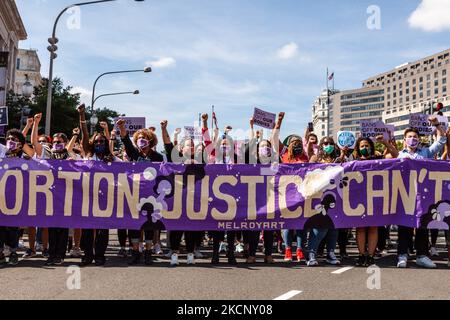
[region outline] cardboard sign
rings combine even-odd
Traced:
[[[190,138],[197,141],[201,141],[202,139],[202,129],[199,127],[189,126],[185,126],[184,129],[184,137],[186,138]]]
[[[419,133],[422,135],[431,135],[435,133],[436,129],[430,122],[429,119],[432,116],[425,114],[411,114],[410,116],[409,127],[418,129]],[[448,118],[445,116],[435,116],[438,120],[442,126],[442,127],[445,132],[448,128]]]
[[[253,117],[254,121],[254,124],[264,128],[271,129],[273,129],[275,125],[276,114],[267,112],[257,108],[255,108]]]
[[[8,124],[8,107],[6,106],[2,106],[4,107],[0,107],[0,126],[7,126]]]
[[[373,140],[379,135],[383,135],[384,140],[390,140],[393,133],[393,132],[384,122],[380,121],[368,121],[364,120],[360,122],[361,128],[361,137],[365,138],[369,138]]]
[[[145,117],[121,117],[119,118],[115,118],[114,120],[115,124],[119,119],[121,119],[125,120],[125,128],[131,138],[137,130],[145,129],[146,127],[146,121]],[[119,130],[118,129],[115,125],[115,130]]]
[[[337,134],[337,144],[340,148],[344,149],[343,148],[347,147],[350,149],[355,149],[356,139],[357,141],[355,133],[350,131],[339,131]]]

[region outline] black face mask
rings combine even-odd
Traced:
[[[293,155],[295,156],[299,156],[303,153],[303,149],[302,146],[297,146],[293,147]]]

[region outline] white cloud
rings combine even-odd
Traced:
[[[76,86],[72,88],[71,93],[74,94],[80,94],[80,96],[82,99],[85,98],[90,98],[92,94],[92,91],[89,90],[80,86]]]
[[[292,42],[290,43],[289,43],[280,48],[277,52],[277,57],[284,60],[292,59],[298,55],[298,46],[296,43]]]
[[[172,67],[176,65],[176,61],[174,58],[170,57],[163,57],[153,61],[149,61],[145,64],[154,68],[167,68]]]
[[[408,20],[410,27],[415,28],[421,29],[428,32],[437,32],[445,30],[450,28],[450,1],[446,0],[423,0],[418,7],[410,16]]]

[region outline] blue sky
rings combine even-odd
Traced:
[[[326,67],[335,72],[335,88],[340,89],[360,88],[362,80],[406,62],[450,48],[450,1],[446,0],[319,0],[315,1],[299,0],[220,0],[216,1],[196,0],[144,1],[120,0],[115,2],[81,7],[79,16],[75,13],[66,14],[61,20],[57,33],[60,40],[54,73],[82,94],[82,100],[88,104],[93,82],[98,75],[106,71],[143,68],[149,64],[155,71],[151,74],[132,74],[102,78],[97,87],[97,94],[140,89],[141,95],[105,98],[97,102],[96,107],[108,107],[131,116],[146,116],[148,124],[157,125],[163,119],[168,119],[170,129],[194,124],[200,112],[209,112],[211,105],[215,105],[221,129],[226,124],[246,130],[255,106],[276,113],[282,111],[286,112],[286,122],[281,134],[302,133],[311,118],[311,104],[326,84]],[[44,77],[48,75],[49,54],[46,48],[55,17],[63,7],[77,1],[71,0],[16,0],[28,33],[28,40],[21,42],[20,47],[38,49]],[[378,5],[381,15],[381,27],[378,31],[367,28],[367,8],[371,5]]]

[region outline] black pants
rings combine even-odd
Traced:
[[[49,244],[49,259],[63,259],[65,258],[68,242],[69,228],[48,228]]]
[[[124,248],[126,247],[126,242],[128,237],[129,244],[131,245],[131,239],[130,235],[127,231],[126,229],[119,229],[118,232],[118,237],[119,245]]]
[[[414,229],[408,227],[398,226],[398,254],[403,255],[408,253],[408,249],[412,241],[414,233]],[[416,256],[428,255],[428,229],[416,229],[416,233],[414,243],[416,251]]]
[[[378,250],[382,251],[386,249],[387,245],[386,240],[387,242],[389,231],[388,227],[382,226],[384,227],[378,227],[378,241],[377,246]]]
[[[346,253],[346,248],[348,244],[348,238],[349,230],[352,230],[350,229],[338,229],[338,238],[337,240],[339,248],[340,253]]]
[[[105,260],[105,253],[108,245],[109,239],[109,229],[95,229],[97,230],[89,229],[82,229],[82,241],[84,244],[85,259],[90,261],[95,260]],[[95,254],[93,253],[95,249]]]
[[[213,252],[218,254],[220,246],[220,242],[224,241],[225,236],[225,232],[221,231],[212,231],[211,234],[213,238]],[[234,253],[234,247],[236,236],[236,232],[234,231],[227,231],[227,237],[228,251]]]
[[[173,251],[179,251],[180,245],[182,238],[184,232],[184,236],[185,234],[186,249],[188,253],[193,253],[195,249],[196,243],[198,243],[199,233],[195,231],[171,231],[169,236],[170,240],[170,249]]]
[[[259,242],[260,232],[261,231],[249,231],[248,236],[249,234],[249,256],[251,257],[255,257]],[[263,235],[264,239],[264,252],[265,256],[272,256],[273,246],[274,232],[272,231],[264,231]]]
[[[131,242],[135,241],[140,239],[141,231],[142,230],[128,230],[128,235],[130,239]],[[152,242],[153,240],[154,234],[154,230],[144,230],[145,241],[148,242]]]
[[[4,245],[6,245],[11,248],[10,249],[14,250],[17,249],[19,240],[19,232],[20,234],[19,228],[15,227],[0,227],[0,251],[3,250]]]
[[[433,230],[430,230],[431,240],[431,246],[435,247],[436,245],[439,233],[439,230],[435,229],[431,229]]]

